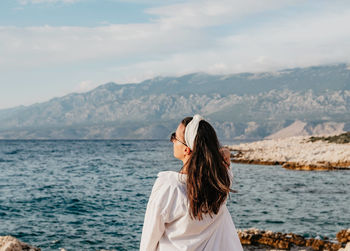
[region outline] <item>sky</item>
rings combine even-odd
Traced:
[[[203,72],[211,74],[231,74],[245,72],[275,71],[290,68],[350,62],[350,0],[189,0],[185,1],[173,0],[0,0],[0,109],[15,107],[21,105],[29,105],[76,92],[85,92],[107,82],[124,83],[136,83],[158,76],[178,76],[195,72]]]

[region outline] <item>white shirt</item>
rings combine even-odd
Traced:
[[[167,171],[159,173],[152,190],[147,207],[144,222],[140,246],[140,251],[223,251],[243,251],[239,238],[230,214],[226,206],[226,202],[221,207],[217,215],[212,215],[212,219],[209,215],[204,215],[202,220],[195,220],[190,218],[188,202],[186,191],[186,175],[171,171]]]

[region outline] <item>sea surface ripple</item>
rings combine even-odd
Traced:
[[[45,250],[57,250],[62,247],[68,250],[138,250],[145,210],[151,189],[158,172],[168,170],[179,171],[182,164],[172,156],[172,143],[158,140],[52,140],[48,141],[38,140],[0,140],[0,235],[12,235],[22,240]],[[234,174],[234,188],[239,193],[231,194],[227,203],[237,229],[254,227],[276,231],[300,233],[306,237],[326,236],[334,238],[337,231],[349,227],[350,219],[350,172],[345,171],[327,172],[303,172],[286,170],[278,166],[263,166],[231,164]]]

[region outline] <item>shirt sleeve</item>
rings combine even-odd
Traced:
[[[167,205],[169,201],[171,194],[171,186],[170,186],[164,182],[158,177],[154,185],[147,205],[141,239],[140,247],[140,251],[153,251],[157,249],[157,245],[165,230],[165,220],[167,212]]]

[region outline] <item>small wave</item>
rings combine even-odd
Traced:
[[[269,219],[265,221],[266,223],[279,224],[283,224],[284,222],[285,221],[277,220],[269,220]]]
[[[21,149],[15,149],[17,150],[13,150],[8,152],[4,152],[4,154],[10,155],[14,155],[18,153],[24,151]]]
[[[0,163],[9,162],[14,162],[12,160],[8,160],[0,158]]]
[[[167,141],[110,141],[111,147],[107,149],[102,141],[55,141],[49,144],[45,141],[22,141],[12,145],[0,145],[0,162],[12,162],[0,164],[0,192],[0,232],[7,232],[12,229],[11,233],[38,246],[43,250],[57,250],[64,247],[68,250],[108,250],[134,250],[138,249],[146,207],[157,173],[164,170],[179,170],[179,162],[172,157],[172,148]],[[232,168],[235,175],[234,186],[240,192],[231,195],[226,204],[235,220],[235,224],[242,228],[256,227],[278,231],[287,231],[314,236],[332,236],[337,232],[339,227],[347,228],[350,217],[344,213],[348,209],[350,172],[323,173],[321,178],[311,173],[287,172],[278,172],[278,168],[248,165],[243,166],[237,165]],[[87,238],[92,243],[84,242]]]
[[[55,188],[55,185],[45,185],[43,186],[38,188],[38,192],[39,191],[49,190]]]

